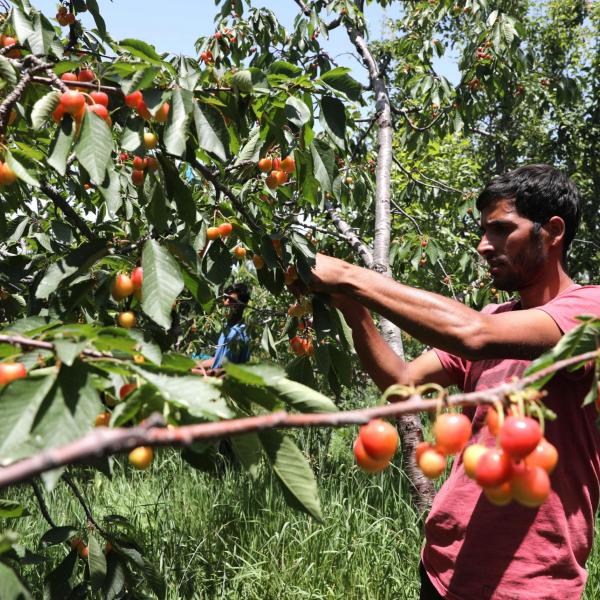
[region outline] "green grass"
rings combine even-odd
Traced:
[[[352,465],[348,442],[350,431],[313,435],[311,446],[331,434],[330,452],[318,452],[312,462],[318,476],[325,521],[321,524],[287,507],[279,488],[270,473],[265,471],[256,483],[237,469],[222,464],[220,473],[211,475],[193,470],[181,461],[175,451],[163,451],[148,472],[136,472],[118,460],[112,482],[96,472],[77,479],[99,523],[106,515],[118,513],[131,521],[146,555],[160,570],[167,582],[167,598],[238,598],[251,599],[312,598],[410,599],[418,596],[417,567],[421,536],[419,517],[407,503],[406,480],[397,466],[383,474],[371,477],[360,472]],[[10,526],[22,534],[21,540],[28,548],[35,549],[40,536],[48,527],[41,517],[28,487],[10,492],[10,497],[25,502],[33,514],[29,517],[11,522]],[[60,525],[86,522],[81,507],[62,482],[48,497],[52,518]],[[44,570],[38,566],[25,571],[27,580],[37,596],[41,590]],[[56,548],[56,561],[66,553],[65,546]]]
[[[107,515],[119,514],[130,520],[145,554],[166,578],[168,599],[326,599],[339,598],[385,600],[418,598],[417,562],[422,541],[421,521],[409,504],[407,482],[397,465],[380,475],[367,476],[353,466],[349,448],[353,430],[308,433],[302,436],[303,448],[312,450],[310,459],[317,475],[325,519],[322,524],[287,507],[277,484],[266,469],[256,482],[221,458],[216,473],[209,474],[190,469],[173,450],[161,451],[148,472],[133,471],[124,460],[117,460],[112,481],[92,470],[77,470],[77,482],[100,524]],[[40,536],[48,528],[28,487],[12,489],[7,496],[21,501],[31,510],[32,516],[8,522],[7,526],[19,532],[23,545],[35,551]],[[61,483],[47,497],[52,517],[58,525],[75,524],[85,528],[85,514],[65,484]],[[590,575],[585,598],[591,600],[600,597],[600,550],[597,546],[588,564]],[[45,567],[34,566],[23,572],[36,598],[41,596]],[[67,552],[63,545],[53,549],[54,564]]]

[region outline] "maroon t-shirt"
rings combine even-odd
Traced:
[[[582,409],[581,404],[591,385],[591,366],[574,373],[560,372],[547,384],[544,404],[557,413],[558,419],[546,423],[545,437],[558,448],[559,461],[551,476],[552,494],[542,506],[533,510],[513,502],[503,508],[490,504],[480,487],[465,474],[461,455],[457,456],[449,477],[436,496],[425,526],[426,541],[422,556],[424,566],[433,584],[443,597],[455,600],[539,600],[576,599],[582,595],[587,577],[585,562],[592,548],[595,512],[598,505],[600,486],[600,434],[595,423],[598,414],[593,403]],[[508,359],[470,361],[436,350],[442,364],[455,383],[466,392],[491,388],[514,376],[521,376],[531,361]],[[584,314],[600,316],[600,286],[582,286],[573,285],[548,303],[536,308],[549,314],[564,333],[581,323],[574,318]],[[471,441],[494,447],[495,439],[484,424],[487,407],[480,406],[475,410],[464,410],[473,419],[473,436]],[[517,301],[499,305],[488,305],[483,312],[490,314],[520,309]]]

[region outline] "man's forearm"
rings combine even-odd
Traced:
[[[428,345],[440,348],[449,352],[463,356],[469,353],[469,343],[478,327],[480,314],[458,302],[433,293],[408,287],[378,273],[346,263],[338,289],[389,320],[411,335]]]

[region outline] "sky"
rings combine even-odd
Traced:
[[[214,32],[214,18],[219,9],[214,0],[132,0],[97,0],[108,30],[114,39],[137,38],[150,43],[156,47],[157,51],[195,55],[194,44],[197,38]],[[344,29],[340,27],[332,32],[329,41],[322,40],[325,50],[337,60],[338,64],[351,68],[356,79],[366,83],[366,72],[360,63]],[[385,26],[386,19],[399,18],[401,2],[396,2],[384,10],[375,3],[368,4],[365,14],[373,40],[390,33]],[[253,0],[253,6],[270,8],[279,20],[288,30],[292,28],[294,19],[298,13],[298,7],[294,0]],[[454,82],[458,77],[456,67],[449,60],[438,62],[436,69]],[[31,0],[31,4],[49,16],[56,14],[56,0]],[[93,20],[88,13],[80,16],[85,27],[94,27]]]

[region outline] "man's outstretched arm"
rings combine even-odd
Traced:
[[[345,295],[383,316],[425,344],[438,348],[467,359],[502,358],[532,359],[556,344],[562,335],[560,329],[549,315],[540,310],[532,309],[488,315],[480,313],[460,303],[440,295],[403,285],[384,275],[318,253],[311,284],[311,290]]]

